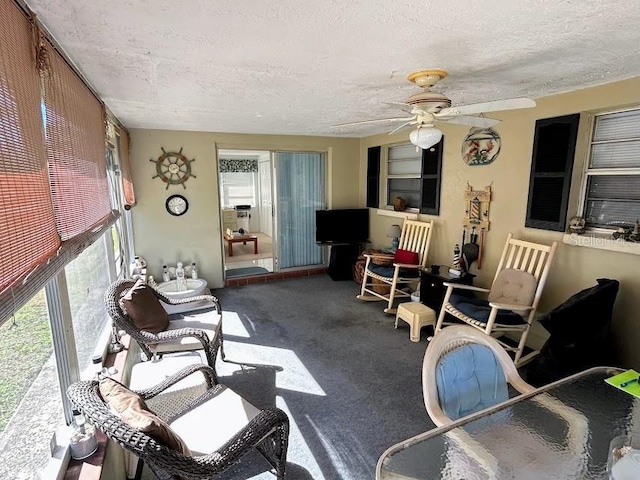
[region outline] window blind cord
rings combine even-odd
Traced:
[[[11,288],[12,300],[12,309],[11,320],[11,324],[9,328],[10,329],[17,327],[17,324],[15,315],[16,311],[16,307],[15,296],[13,286],[9,288]]]

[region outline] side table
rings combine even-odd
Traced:
[[[446,290],[443,282],[460,283],[472,286],[475,275],[466,273],[461,276],[449,275],[449,266],[440,264],[439,273],[432,272],[430,268],[421,271],[420,292],[420,301],[438,313],[441,308]]]

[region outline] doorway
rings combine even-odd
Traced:
[[[295,270],[310,266],[322,264],[322,248],[315,243],[315,210],[325,209],[325,154],[313,152],[273,152],[269,151],[220,149],[218,153],[219,165],[219,183],[223,237],[225,279],[259,275],[286,270]]]
[[[274,272],[274,255],[272,203],[271,153],[267,151],[220,149],[218,153],[219,165],[219,180],[221,212],[223,236],[225,278],[260,275]]]

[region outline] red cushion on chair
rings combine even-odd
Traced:
[[[417,252],[413,252],[408,250],[399,249],[395,251],[394,259],[394,263],[399,263],[404,264],[415,265],[419,264],[419,255]]]

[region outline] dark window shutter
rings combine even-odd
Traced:
[[[566,226],[567,207],[569,194],[579,119],[579,114],[538,120],[535,127],[529,188],[529,194],[525,226],[535,228],[558,231],[564,231]]]
[[[379,146],[368,148],[367,179],[366,206],[370,208],[379,208],[379,193],[380,171],[380,163],[381,147]]]
[[[432,147],[422,150],[422,168],[420,213],[435,215],[439,215],[441,178],[442,157],[444,136],[439,143]]]

